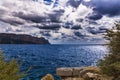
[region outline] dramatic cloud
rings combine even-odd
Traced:
[[[88,15],[88,17],[89,19],[94,20],[98,20],[102,18],[103,17],[102,14],[101,14],[97,12],[94,12]]]
[[[120,1],[118,0],[111,1],[109,0],[0,0],[0,32],[3,33],[10,33],[23,34],[27,34],[39,37],[43,36],[44,37],[48,39],[52,42],[72,42],[89,41],[87,42],[94,41],[99,41],[103,40],[103,35],[106,31],[107,29],[112,28],[114,22],[119,20],[120,16]]]
[[[66,3],[69,5],[71,5],[71,6],[76,8],[81,4],[82,0],[70,0]]]
[[[107,15],[112,16],[120,15],[120,0],[111,0],[113,1],[107,0],[91,0],[91,2],[95,8],[94,7],[94,11],[98,11],[96,12]]]

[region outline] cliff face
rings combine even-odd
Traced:
[[[42,37],[40,38],[35,37],[28,35],[22,34],[18,34],[4,33],[0,33],[0,44],[50,44],[49,41]]]

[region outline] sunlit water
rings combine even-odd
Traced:
[[[58,76],[56,74],[56,68],[63,67],[76,67],[87,66],[96,65],[99,59],[102,59],[107,52],[107,50],[106,46],[102,45],[0,45],[0,49],[4,52],[3,53],[7,60],[10,60],[14,58],[18,60],[18,61],[21,65],[21,71],[26,71],[31,65],[32,67],[33,68],[29,71],[27,76],[23,79],[21,80],[41,80],[39,79],[48,73],[53,74],[55,76],[55,80],[59,80]]]

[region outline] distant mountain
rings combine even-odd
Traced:
[[[19,34],[5,33],[0,33],[0,44],[50,44],[49,41],[42,37],[40,38],[35,37],[28,35],[23,34]]]

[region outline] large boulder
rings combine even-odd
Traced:
[[[86,80],[103,80],[101,75],[89,72],[87,73],[82,77]]]
[[[85,80],[82,78],[75,78],[70,77],[62,79],[63,80]]]
[[[72,77],[73,75],[73,68],[58,68],[56,71],[57,75],[61,76],[62,77]]]
[[[73,67],[73,76],[79,77],[80,75],[80,73],[83,69],[83,67]]]
[[[111,80],[111,78],[109,78],[103,75],[101,75],[101,69],[99,67],[93,66],[89,66],[87,67],[78,67],[64,68],[58,68],[56,72],[57,72],[57,75],[61,77],[61,80]]]
[[[94,73],[98,73],[99,75],[100,71],[100,68],[95,66],[88,66],[90,67],[85,67],[79,72],[80,76],[81,77],[82,77],[87,73],[89,72]]]

